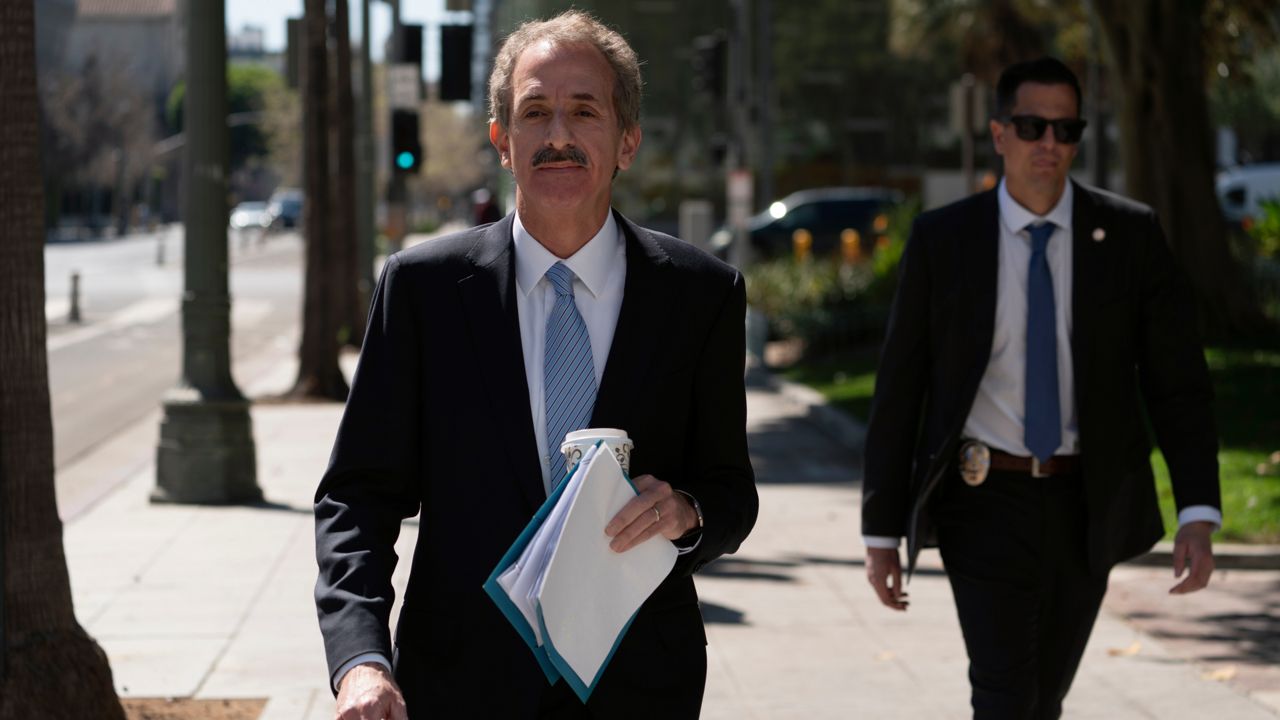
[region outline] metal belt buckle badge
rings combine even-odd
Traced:
[[[991,458],[989,449],[984,443],[970,440],[964,443],[960,450],[959,467],[961,476],[965,483],[972,487],[978,487],[984,483],[989,473]]]

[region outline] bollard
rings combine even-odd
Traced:
[[[792,235],[793,249],[794,257],[797,262],[807,261],[810,256],[812,248],[812,235],[810,231],[802,228],[794,231]]]
[[[69,323],[81,323],[81,315],[79,302],[80,290],[80,277],[79,273],[73,271],[71,275],[70,292],[70,309],[68,319]]]
[[[885,214],[881,213],[874,218],[873,225],[874,231],[878,234],[883,234],[887,231],[889,223],[889,217]]]
[[[157,246],[155,260],[155,264],[162,267],[165,263],[165,233],[161,232],[157,234]]]
[[[862,252],[860,235],[858,231],[850,228],[845,228],[841,233],[841,244],[842,260],[845,265],[850,265],[855,264],[862,259]]]

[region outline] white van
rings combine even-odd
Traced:
[[[1261,203],[1266,200],[1280,201],[1280,163],[1261,163],[1228,168],[1218,174],[1216,184],[1218,197],[1225,219],[1234,224],[1256,220],[1262,213]]]

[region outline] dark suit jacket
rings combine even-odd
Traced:
[[[1075,183],[1073,215],[1072,355],[1087,507],[1088,556],[1092,572],[1104,573],[1114,564],[1147,550],[1163,534],[1149,461],[1150,445],[1143,408],[1170,468],[1177,506],[1219,505],[1217,439],[1211,408],[1212,392],[1202,350],[1194,332],[1195,317],[1184,279],[1174,262],[1153,212],[1144,205]],[[921,215],[915,222],[900,267],[900,281],[882,351],[866,445],[863,508],[863,534],[908,537],[908,569],[923,546],[934,544],[928,507],[944,474],[954,468],[962,430],[990,357],[996,305],[999,232],[997,191],[992,190]],[[1106,235],[1099,241],[1093,238],[1098,228]]]
[[[528,649],[482,589],[482,583],[545,499],[524,369],[516,306],[512,215],[500,221],[425,243],[388,258],[375,295],[359,365],[328,468],[316,494],[318,578],[316,599],[330,672],[364,651],[394,656],[388,625],[392,600],[393,545],[402,520],[420,513],[419,532],[395,642],[395,670],[414,717],[531,718],[547,685]],[[642,608],[588,704],[600,717],[696,717],[705,676],[705,636],[691,574],[718,555],[735,551],[755,523],[757,499],[745,438],[744,345],[745,292],[742,277],[732,268],[671,237],[645,230],[616,215],[626,243],[627,272],[620,315],[592,418],[592,426],[625,428],[635,444],[630,466],[634,475],[651,474],[698,498],[707,521],[699,546],[684,556]]]

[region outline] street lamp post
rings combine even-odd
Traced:
[[[263,495],[256,482],[255,450],[247,401],[235,384],[229,368],[230,300],[228,291],[227,204],[228,147],[226,81],[225,0],[205,0],[187,4],[188,52],[184,118],[186,125],[185,291],[182,300],[183,358],[180,383],[165,394],[157,455],[156,484],[151,497],[153,502],[182,503],[235,503],[259,501]]]

